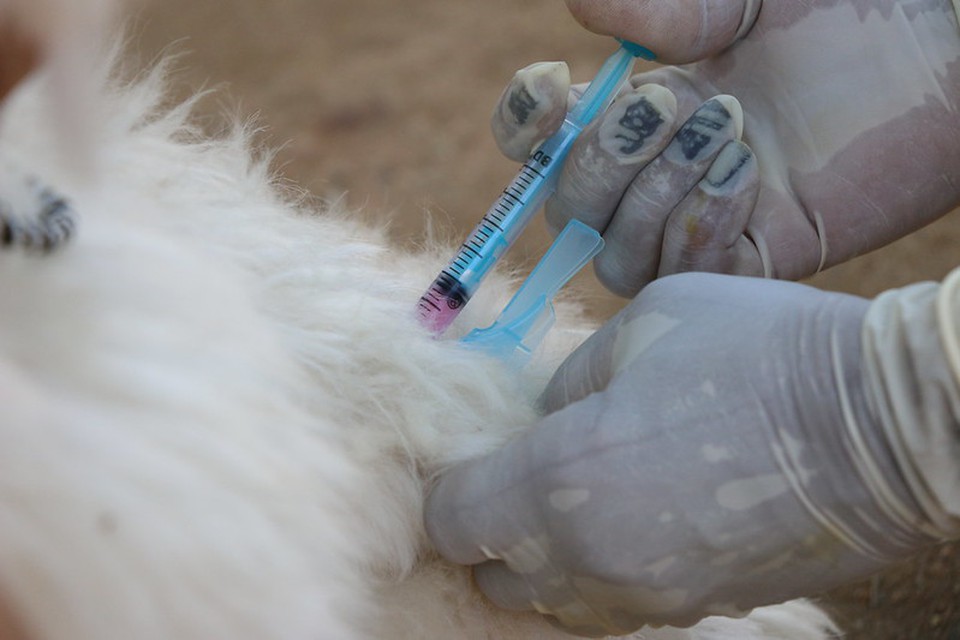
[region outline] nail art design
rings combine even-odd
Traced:
[[[753,157],[751,150],[743,142],[735,141],[726,145],[714,161],[703,180],[708,184],[717,189],[722,188],[730,182]]]
[[[716,134],[722,130],[729,122],[732,116],[722,104],[717,99],[711,99],[700,107],[679,130],[675,137],[675,142],[679,144],[683,156],[689,161],[694,160],[713,140]]]
[[[537,100],[533,97],[525,86],[521,86],[518,90],[512,92],[508,100],[508,108],[518,124],[522,126],[525,125],[532,111],[536,109],[538,105]]]
[[[622,130],[614,137],[625,142],[618,149],[623,155],[632,155],[641,149],[649,136],[655,132],[664,121],[660,112],[645,98],[641,98],[639,101],[627,107],[624,114],[618,122]]]

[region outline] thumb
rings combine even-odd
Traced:
[[[597,33],[619,37],[641,44],[654,52],[659,62],[677,64],[692,62],[715,55],[746,34],[753,25],[759,11],[762,0],[675,0],[669,3],[658,0],[607,0],[603,2],[592,0],[566,0],[567,6],[575,18],[586,28]]]
[[[523,447],[515,444],[483,458],[452,469],[443,475],[428,496],[424,509],[424,523],[428,537],[439,554],[448,560],[463,565],[474,565],[501,558],[502,550],[513,548],[536,524],[527,503],[524,479]]]
[[[566,115],[571,82],[569,70],[564,62],[539,62],[518,71],[502,94],[491,118],[491,130],[500,149],[508,158],[520,162],[525,161],[533,148],[560,128]]]

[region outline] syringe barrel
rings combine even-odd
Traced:
[[[567,118],[558,132],[539,147],[528,159],[494,205],[490,208],[470,235],[451,265],[468,295],[470,297],[501,256],[517,239],[556,188],[560,173],[560,168],[582,128]]]
[[[545,142],[531,155],[511,182],[468,237],[450,264],[442,271],[419,301],[418,315],[426,327],[438,334],[445,330],[472,296],[503,254],[509,249],[555,189],[563,162],[582,128],[567,118],[558,132]]]

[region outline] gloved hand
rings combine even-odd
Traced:
[[[960,30],[949,0],[818,0],[807,2],[760,0],[650,2],[630,0],[604,2],[566,1],[577,18],[592,30],[624,37],[649,47],[666,63],[701,62],[683,67],[666,67],[634,77],[633,86],[656,84],[669,89],[676,97],[676,111],[657,107],[670,101],[661,95],[640,111],[665,113],[662,124],[652,132],[647,119],[628,117],[615,105],[592,130],[584,133],[568,160],[556,194],[547,206],[547,221],[557,230],[574,216],[603,232],[608,246],[594,261],[599,278],[610,290],[630,298],[653,278],[682,271],[701,270],[797,279],[890,242],[926,224],[960,203],[960,129]],[[679,181],[673,178],[674,165],[657,156],[674,128],[709,97],[719,94],[735,95],[744,107],[744,141],[755,152],[760,171],[759,195],[747,193],[731,202],[712,205],[710,194],[691,199],[689,192],[708,169],[709,163]],[[558,126],[567,105],[568,73],[556,64],[538,64],[519,73],[506,90],[493,116],[493,132],[505,153],[516,160]],[[694,137],[677,137],[663,155],[678,154]],[[724,177],[741,165],[733,153],[714,177]],[[623,99],[635,105],[640,99],[631,91]]]
[[[687,626],[710,614],[738,616],[751,608],[813,593],[862,577],[939,539],[960,534],[960,270],[949,285],[918,285],[869,301],[786,282],[706,274],[686,274],[658,280],[568,359],[545,390],[543,422],[498,452],[444,475],[430,496],[426,510],[427,531],[441,554],[456,563],[475,565],[476,582],[493,603],[508,609],[538,610],[580,635],[624,634],[647,624]]]

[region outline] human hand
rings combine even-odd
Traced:
[[[507,609],[541,611],[582,635],[625,634],[645,624],[688,626],[711,614],[738,616],[751,608],[817,592],[868,574],[960,529],[960,508],[947,517],[929,490],[931,483],[900,444],[905,440],[924,452],[937,440],[956,473],[960,435],[952,408],[960,407],[960,396],[933,329],[936,286],[922,285],[874,302],[785,282],[704,274],[685,274],[656,281],[566,361],[543,395],[547,415],[540,424],[493,455],[447,473],[430,496],[426,511],[427,529],[440,554],[457,563],[475,565],[475,581],[492,602]],[[952,449],[941,444],[948,441],[936,424],[954,432]],[[914,342],[901,337],[910,326],[920,329]],[[949,497],[957,473],[940,482]],[[909,416],[902,430],[889,416]]]
[[[950,177],[960,172],[960,30],[950,2],[939,0],[819,0],[803,3],[780,0],[725,2],[567,1],[573,14],[590,29],[636,41],[654,50],[663,62],[700,62],[682,67],[664,67],[632,78],[633,86],[660,85],[674,94],[677,106],[654,132],[642,131],[615,104],[602,120],[583,133],[567,161],[555,195],[546,206],[547,223],[556,231],[574,216],[602,232],[608,245],[594,262],[599,279],[614,292],[630,298],[652,279],[681,271],[703,270],[791,279],[800,278],[886,244],[930,222],[960,203],[960,183]],[[751,190],[752,175],[739,182],[740,195],[723,203],[696,188],[711,164],[678,178],[659,155],[676,125],[683,122],[711,96],[733,94],[743,106],[743,140],[757,157],[742,164],[752,172],[759,166],[759,194]],[[568,73],[540,64],[519,74],[506,90],[493,116],[493,132],[505,153],[517,160],[558,125],[567,106]],[[632,153],[624,154],[617,135],[639,141]],[[668,103],[661,93],[654,106]],[[636,103],[635,91],[623,97]]]

